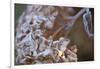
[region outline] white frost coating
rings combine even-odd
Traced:
[[[35,27],[36,23],[41,24],[44,20],[45,27],[51,29],[53,27],[53,23],[55,19],[55,17],[51,15],[51,16],[46,17],[44,16],[40,16],[34,15],[33,17],[35,25],[34,25]]]
[[[83,20],[84,28],[89,37],[92,37],[94,35],[91,33],[92,25],[92,18],[91,13],[88,8],[87,10],[86,8],[86,12],[83,16]],[[89,24],[90,26],[90,31],[89,28]]]
[[[41,55],[45,57],[45,56],[53,54],[53,53],[52,49],[47,49],[44,51],[39,53],[38,56],[42,56]]]
[[[24,33],[28,30],[30,30],[30,28],[29,24],[25,23],[21,25],[21,31],[25,32]]]
[[[53,27],[53,23],[47,18],[47,20],[45,22],[45,27],[51,29]]]
[[[62,42],[61,47],[60,45],[60,50],[62,51],[66,51],[65,50],[70,42],[70,40],[68,39],[66,40],[65,38]]]
[[[27,16],[24,16],[24,20],[26,20],[26,22],[24,22],[29,24],[31,21],[34,13],[32,12],[28,14],[25,15]]]
[[[19,44],[27,43],[29,45],[31,44],[31,36],[30,36],[31,34],[26,35],[26,37]],[[27,42],[28,42],[28,43]]]
[[[21,32],[16,32],[16,39],[18,39],[22,37],[23,35],[23,33]]]
[[[37,29],[33,32],[34,34],[34,36],[38,36],[39,37],[43,36],[43,31],[41,29]]]
[[[20,17],[19,16],[18,23],[21,24],[22,24],[24,19],[25,12],[24,11]]]
[[[40,51],[46,50],[44,49],[47,47],[45,43],[46,39],[44,37],[40,37],[41,41],[39,48]]]
[[[26,12],[27,14],[32,12],[33,8],[33,5],[27,5],[26,8]]]

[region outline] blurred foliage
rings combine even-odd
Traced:
[[[15,10],[14,8],[15,12],[15,23],[17,23],[18,19],[22,13],[25,9],[26,8],[26,4],[15,4]]]

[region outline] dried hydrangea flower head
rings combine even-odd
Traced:
[[[77,61],[77,45],[73,45],[68,48],[68,44],[71,43],[71,40],[67,38],[64,38],[69,34],[62,34],[59,36],[60,32],[61,34],[63,30],[66,32],[69,32],[72,28],[78,18],[85,12],[86,12],[86,9],[82,9],[76,14],[75,13],[76,12],[74,8],[69,7],[69,8],[53,6],[48,6],[42,5],[44,6],[38,5],[27,5],[26,9],[22,14],[19,19],[18,24],[18,26],[16,28],[16,48],[17,54],[16,59],[16,63],[21,64],[27,64],[44,63],[50,63],[57,62],[55,63],[62,62],[66,62]],[[48,37],[45,36],[47,33]],[[54,38],[57,36],[57,39]],[[57,20],[57,24],[55,24],[56,22]],[[57,26],[58,24],[59,22],[59,26]],[[86,20],[88,21],[87,18]],[[76,15],[72,15],[74,14]],[[87,30],[86,28],[85,30]]]

